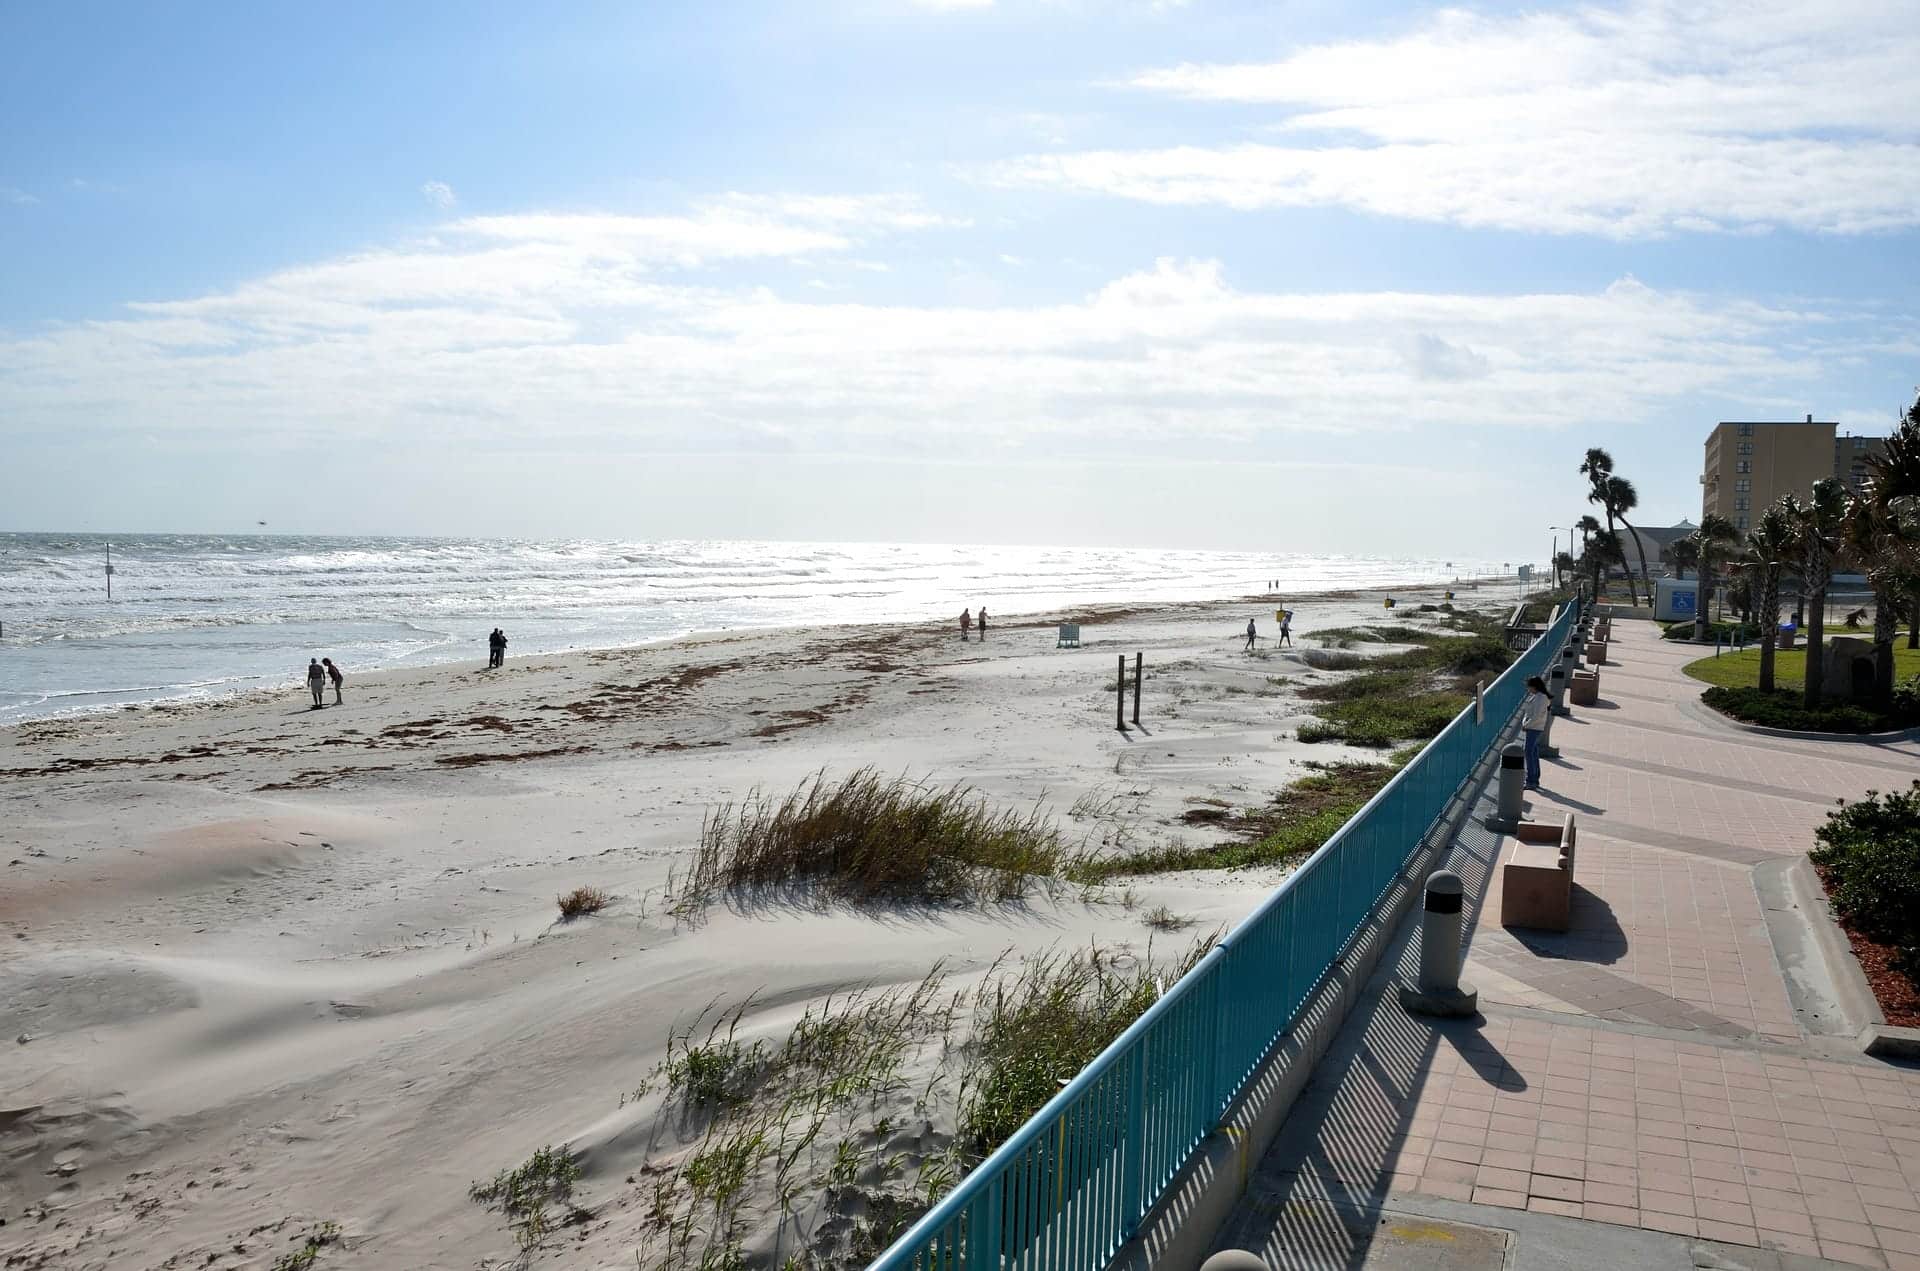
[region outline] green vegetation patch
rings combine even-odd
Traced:
[[[1405,741],[1430,739],[1440,733],[1472,698],[1474,683],[1482,676],[1494,676],[1511,664],[1514,656],[1499,636],[1499,623],[1478,616],[1460,615],[1472,629],[1458,635],[1403,627],[1392,627],[1396,643],[1411,643],[1413,647],[1367,660],[1365,670],[1344,680],[1300,689],[1299,695],[1312,703],[1317,720],[1300,727],[1299,739],[1308,742],[1333,741],[1374,748],[1388,748]]]
[[[499,1206],[524,1249],[534,1248],[553,1228],[548,1213],[549,1205],[567,1205],[580,1175],[579,1166],[566,1151],[549,1146],[541,1147],[521,1166],[502,1170],[489,1181],[472,1183],[468,1197],[477,1203]]]
[[[1027,961],[1015,975],[981,994],[976,1008],[973,1038],[977,1066],[968,1074],[967,1093],[961,1107],[959,1137],[966,1151],[978,1160],[1010,1136],[1158,999],[1162,983],[1171,984],[1197,964],[1218,940],[1215,934],[1194,942],[1174,966],[1155,968],[1149,959],[1130,959],[1123,965],[1098,949],[1045,954]]]
[[[1876,792],[1833,813],[1815,833],[1820,845],[1809,854],[1827,882],[1829,894],[1842,919],[1869,939],[1896,948],[1894,967],[1920,986],[1920,781],[1907,791],[1882,795]]]
[[[834,784],[821,774],[779,801],[755,791],[739,805],[725,804],[706,815],[691,870],[674,890],[674,905],[683,911],[708,903],[723,892],[777,890],[799,884],[816,885],[835,895],[857,901],[888,899],[1013,901],[1026,895],[1034,881],[1057,875],[1071,854],[1054,823],[1037,808],[1024,812],[993,809],[982,795],[961,784],[937,788],[903,777],[887,778],[867,767]]]
[[[1760,649],[1751,648],[1734,653],[1724,653],[1718,657],[1708,656],[1689,663],[1683,668],[1686,674],[1705,683],[1727,687],[1757,687],[1759,682]],[[1804,680],[1806,655],[1804,648],[1776,650],[1775,659],[1776,683],[1800,685]],[[1907,680],[1920,674],[1920,649],[1908,649],[1903,645],[1895,649],[1896,680]]]
[[[1267,807],[1242,814],[1228,823],[1240,834],[1236,841],[1201,846],[1177,842],[1126,853],[1084,860],[1072,867],[1075,881],[1100,882],[1119,876],[1205,869],[1232,869],[1283,864],[1310,854],[1332,837],[1392,776],[1418,749],[1395,757],[1391,764],[1343,763],[1322,766],[1279,792]]]

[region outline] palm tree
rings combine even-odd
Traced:
[[[1617,518],[1632,540],[1640,563],[1641,579],[1650,603],[1652,603],[1653,591],[1647,567],[1642,540],[1637,532],[1627,519],[1626,513],[1638,507],[1637,491],[1631,481],[1613,474],[1606,481],[1605,493],[1613,516]]]
[[[1864,494],[1856,503],[1868,506],[1848,518],[1848,541],[1875,594],[1875,696],[1883,706],[1890,700],[1894,679],[1894,641],[1898,627],[1900,598],[1920,591],[1920,401],[1918,397],[1886,442],[1883,452],[1868,459],[1869,474]]]
[[[1556,587],[1561,585],[1559,580],[1564,578],[1570,582],[1576,570],[1576,562],[1574,557],[1570,552],[1562,551],[1557,553],[1553,563],[1556,580]]]
[[[1593,544],[1603,528],[1600,522],[1590,514],[1583,514],[1575,523],[1573,528],[1581,534],[1580,560],[1593,574],[1595,580],[1592,598],[1597,600],[1599,595],[1598,586],[1599,573],[1592,559]]]
[[[1897,597],[1904,592],[1905,574],[1901,563],[1903,529],[1897,518],[1870,493],[1865,497],[1850,498],[1841,529],[1844,554],[1865,576],[1874,596],[1873,644],[1875,655],[1874,700],[1883,706],[1890,700],[1893,684],[1893,643],[1897,628]]]
[[[1714,581],[1713,570],[1713,554],[1715,546],[1730,546],[1739,543],[1739,532],[1727,518],[1716,513],[1705,514],[1694,535],[1699,547],[1700,586],[1695,629],[1695,640],[1704,642],[1707,637]]]
[[[1699,558],[1699,544],[1690,536],[1673,541],[1668,550],[1676,570],[1678,579],[1684,581],[1687,569],[1698,564]]]
[[[1779,623],[1781,574],[1784,567],[1796,558],[1797,539],[1793,525],[1785,509],[1779,504],[1764,511],[1748,538],[1739,565],[1746,577],[1761,641],[1759,687],[1765,693],[1775,688],[1775,659]]]
[[[1588,502],[1600,506],[1605,516],[1605,527],[1608,537],[1617,540],[1615,528],[1615,512],[1608,484],[1613,474],[1613,459],[1605,449],[1595,447],[1588,449],[1579,470],[1589,481]],[[1630,570],[1627,575],[1630,601],[1637,606],[1638,598]],[[1624,553],[1619,553],[1621,562],[1624,566]]]
[[[1781,508],[1794,532],[1804,603],[1807,641],[1803,701],[1807,709],[1815,709],[1822,703],[1824,679],[1824,630],[1826,594],[1832,578],[1835,557],[1841,546],[1841,530],[1847,507],[1847,495],[1841,483],[1831,477],[1815,482],[1809,500],[1804,503],[1790,494],[1782,500]]]

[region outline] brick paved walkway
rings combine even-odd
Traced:
[[[1383,1210],[1421,1198],[1470,1203],[1475,1221],[1498,1227],[1501,1211],[1526,1210],[1870,1267],[1920,1268],[1920,1072],[1867,1059],[1850,1040],[1809,1033],[1792,1006],[1754,876],[1804,853],[1833,802],[1920,777],[1920,745],[1807,741],[1732,730],[1697,705],[1699,686],[1679,671],[1699,650],[1659,641],[1650,623],[1617,622],[1599,704],[1555,723],[1543,790],[1529,801],[1531,819],[1579,815],[1574,924],[1566,934],[1501,929],[1495,900],[1474,905],[1465,979],[1480,991],[1481,1018],[1438,1025],[1406,1016],[1386,988],[1412,976],[1414,945],[1397,950],[1319,1068],[1218,1243],[1258,1251],[1276,1268],[1357,1266]],[[1448,853],[1472,900],[1485,902],[1504,838],[1481,827],[1479,810]]]

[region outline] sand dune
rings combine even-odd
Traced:
[[[584,1169],[579,1198],[593,1217],[534,1256],[542,1266],[632,1266],[643,1232],[650,1164],[676,1149],[657,1100],[630,1097],[665,1053],[669,1033],[713,1002],[755,997],[744,1035],[778,1038],[815,1002],[865,986],[914,985],[939,961],[962,987],[1009,952],[1097,945],[1144,957],[1150,938],[1139,907],[1165,904],[1202,930],[1234,922],[1277,880],[1272,871],[1158,876],[1103,890],[1041,889],[1018,905],[855,908],[801,895],[712,906],[690,921],[663,902],[710,805],[865,766],[975,785],[999,803],[1048,806],[1073,834],[1144,842],[1217,833],[1182,820],[1197,797],[1253,805],[1298,773],[1298,760],[1340,753],[1292,740],[1303,710],[1277,678],[1303,684],[1319,676],[1289,652],[1246,658],[1238,633],[1251,615],[1270,633],[1271,601],[1083,614],[1085,647],[1056,651],[1050,621],[1007,621],[982,645],[933,627],[710,635],[653,647],[511,662],[501,671],[450,669],[352,677],[345,706],[310,712],[297,691],[36,723],[0,732],[0,1031],[0,1263],[8,1267],[267,1267],[323,1221],[339,1225],[317,1266],[504,1267],[518,1255],[500,1217],[467,1199],[467,1187],[548,1143],[568,1143]],[[1115,653],[1147,652],[1146,728],[1121,735],[1112,726]],[[1381,616],[1377,596],[1296,600],[1299,632]],[[560,923],[554,896],[584,882],[614,897],[600,914]],[[929,1134],[904,1117],[875,1149],[921,1151]],[[1083,794],[1098,815],[1068,815]]]

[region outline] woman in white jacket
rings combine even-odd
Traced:
[[[1521,725],[1524,737],[1526,789],[1538,789],[1540,782],[1540,754],[1542,739],[1547,726],[1550,701],[1546,682],[1542,677],[1534,676],[1527,680],[1528,693],[1522,704]]]

